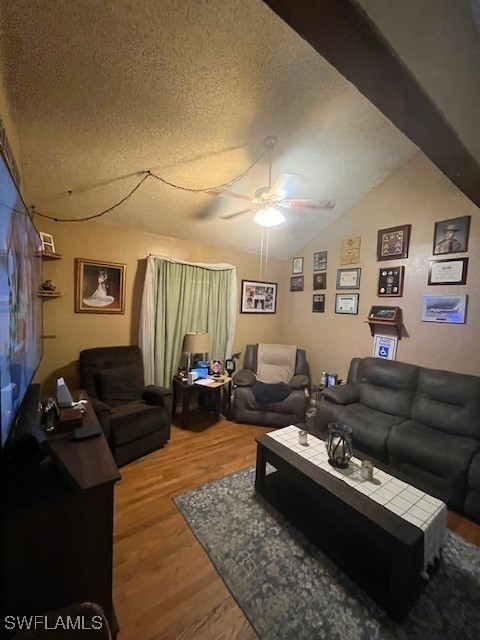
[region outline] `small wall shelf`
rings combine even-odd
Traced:
[[[39,291],[38,293],[37,291],[37,296],[44,298],[57,298],[61,296],[61,292],[53,291]]]
[[[403,326],[402,311],[400,307],[386,306],[380,306],[376,305],[372,307],[367,320],[363,321],[369,324],[372,337],[375,335],[375,326],[382,326],[395,327],[397,334],[398,340],[401,340],[402,328]]]
[[[42,250],[41,254],[43,259],[52,260],[57,260],[62,258],[61,254],[56,253],[43,250]]]
[[[375,334],[375,326],[379,326],[390,327],[394,326],[396,329],[398,340],[401,340],[401,338],[403,323],[401,322],[396,322],[377,320],[372,320],[370,319],[363,322],[370,324],[371,335],[374,336]]]

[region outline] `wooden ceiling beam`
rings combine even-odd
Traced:
[[[400,130],[475,204],[480,207],[480,165],[453,128],[407,67],[403,63],[380,31],[355,0],[263,0],[266,4],[346,78]]]

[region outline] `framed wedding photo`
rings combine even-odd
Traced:
[[[433,254],[438,255],[465,252],[467,251],[471,216],[461,217],[445,220],[435,223],[434,239],[433,246]]]
[[[358,311],[359,293],[354,293],[352,294],[336,294],[335,303],[335,313],[340,314],[352,314],[357,315]]]
[[[303,272],[303,266],[304,258],[302,257],[297,257],[292,259],[292,274],[302,274]]]
[[[401,226],[388,228],[379,230],[377,236],[377,261],[400,259],[408,257],[409,243],[410,239],[411,225],[407,224]]]
[[[352,268],[350,269],[337,269],[337,275],[336,288],[337,290],[346,289],[360,289],[360,284],[361,268]]]
[[[76,258],[76,282],[75,313],[81,313],[125,314],[125,277],[126,265]]]
[[[241,304],[240,313],[251,313],[255,314],[262,313],[276,313],[277,283],[269,282],[264,282],[249,280],[242,280],[241,289]]]
[[[440,285],[457,284],[462,285],[466,284],[467,278],[468,262],[468,258],[434,260],[430,260],[429,268],[428,285]]]

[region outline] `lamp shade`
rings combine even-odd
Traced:
[[[183,346],[183,352],[192,354],[199,353],[208,353],[210,349],[209,339],[209,335],[205,333],[188,332],[184,337]]]

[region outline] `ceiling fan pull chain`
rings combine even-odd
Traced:
[[[264,227],[261,227],[261,243],[260,260],[259,279],[261,282],[262,278],[263,261],[264,243]]]
[[[268,266],[269,244],[269,227],[266,227],[266,240],[265,261],[265,273],[264,278],[267,282]]]

